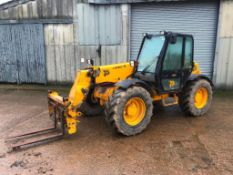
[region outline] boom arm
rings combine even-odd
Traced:
[[[69,94],[69,98],[64,98],[60,96],[57,92],[53,91],[49,91],[48,99],[56,103],[58,105],[56,106],[49,106],[50,116],[53,116],[55,112],[57,107],[58,106],[63,109],[63,116],[66,122],[67,130],[69,134],[76,133],[77,129],[78,117],[82,115],[80,108],[82,104],[85,100],[90,89],[92,85],[96,86],[96,85],[104,83],[115,83],[128,78],[134,71],[134,67],[129,64],[131,63],[128,62],[124,63],[102,66],[93,66],[84,70],[78,71],[74,82]]]

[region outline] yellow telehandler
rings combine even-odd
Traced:
[[[57,92],[52,90],[48,92],[48,103],[50,116],[54,121],[54,128],[22,135],[11,138],[18,140],[25,137],[30,137],[33,135],[40,135],[55,130],[59,131],[57,135],[43,139],[13,144],[12,148],[17,149],[31,144],[56,138],[60,138],[66,134],[73,134],[77,132],[77,125],[81,116],[98,115],[104,111],[106,120],[116,131],[124,135],[129,136],[135,135],[140,133],[149,125],[153,112],[154,103],[161,101],[164,106],[179,104],[180,108],[186,115],[193,116],[200,116],[206,113],[211,106],[213,84],[209,78],[200,72],[198,64],[193,61],[194,41],[192,35],[169,32],[162,32],[156,35],[145,34],[141,44],[137,59],[128,62],[116,64],[100,66],[93,66],[93,60],[87,60],[89,66],[82,70],[78,71],[73,85],[67,98],[60,96]]]

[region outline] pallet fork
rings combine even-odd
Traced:
[[[50,98],[48,98],[49,112],[50,117],[51,117],[54,122],[52,127],[47,129],[35,131],[15,136],[9,137],[5,140],[6,143],[10,149],[10,151],[15,151],[32,146],[50,142],[53,141],[58,140],[64,137],[65,133],[65,128],[66,122],[64,118],[64,111],[66,110],[65,106],[63,106]]]

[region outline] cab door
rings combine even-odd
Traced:
[[[173,37],[173,41],[168,41],[168,43],[166,51],[165,51],[163,60],[161,66],[160,78],[161,91],[163,92],[167,92],[176,91],[180,90],[183,73],[182,69],[183,59],[184,37],[180,35],[179,35],[175,37],[175,42]]]
[[[193,58],[194,42],[193,37],[190,35],[186,35],[184,39],[184,48],[183,61],[182,74],[181,87],[185,85],[186,82],[189,78],[192,73],[193,67]]]

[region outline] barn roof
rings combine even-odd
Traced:
[[[151,2],[157,2],[172,1],[186,1],[184,0],[84,0],[84,2],[95,4],[110,4],[125,3],[136,3]]]
[[[78,0],[76,1],[81,3],[81,2],[93,4],[112,4],[129,3],[136,3],[151,2],[155,2],[172,1],[186,1],[184,0]],[[0,0],[0,10],[1,10],[16,6],[20,4],[26,3],[30,1],[37,1],[35,0]]]
[[[0,10],[5,9],[16,6],[20,4],[21,4],[31,1],[35,1],[33,0],[0,0]]]

